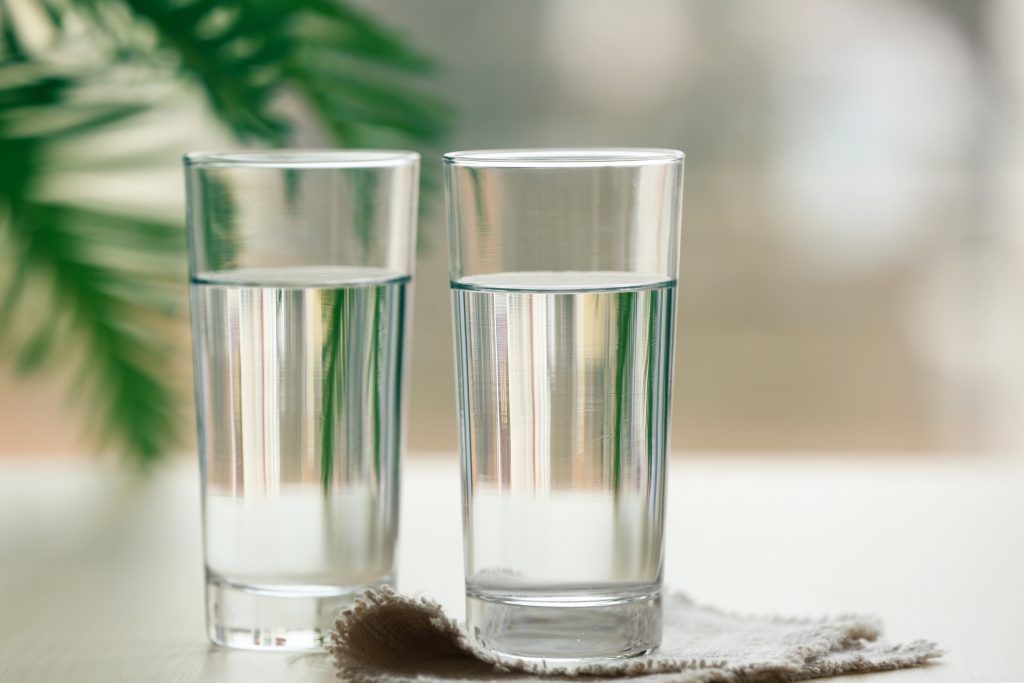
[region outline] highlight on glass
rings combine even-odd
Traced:
[[[470,632],[493,651],[513,656],[578,660],[639,655],[660,644],[665,465],[668,439],[684,154],[672,149],[528,149],[457,152],[445,155],[464,509],[467,620]]]
[[[404,151],[296,151],[193,153],[185,157],[196,405],[200,449],[208,632],[214,643],[241,648],[302,650],[319,649],[338,612],[366,588],[393,583],[398,514],[398,471],[404,420],[403,389],[417,210],[418,154]]]

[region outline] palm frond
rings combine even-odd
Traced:
[[[288,19],[287,7],[302,4],[285,2],[241,2],[237,0],[196,0],[184,3],[167,0],[124,0],[135,14],[149,23],[159,36],[161,44],[178,56],[181,70],[199,79],[214,109],[239,137],[279,144],[285,140],[290,128],[285,118],[272,110],[273,96],[281,81],[281,64],[291,48],[287,34],[279,22]]]
[[[118,89],[113,66],[148,69],[159,82],[176,70],[200,85],[213,112],[239,139],[277,146],[287,143],[293,127],[278,103],[287,96],[298,97],[339,144],[350,146],[410,146],[435,142],[446,130],[452,113],[444,103],[413,88],[410,79],[430,72],[433,64],[398,34],[340,0],[24,0],[59,41],[72,24],[80,46],[83,29],[91,46],[81,59],[52,60],[22,36],[7,4],[0,3],[0,339],[19,372],[37,373],[66,356],[79,359],[74,392],[90,410],[99,435],[117,441],[140,462],[151,462],[175,441],[177,397],[166,371],[166,324],[179,314],[184,265],[183,233],[176,224],[62,202],[44,191],[55,170],[84,172],[143,164],[152,159],[145,151],[81,164],[58,153],[150,109],[154,103],[125,88]],[[105,96],[82,96],[102,83],[113,84]],[[214,240],[231,240],[233,234],[211,236]]]
[[[160,328],[180,312],[181,258],[184,237],[179,226],[163,221],[126,216],[108,211],[56,202],[43,198],[49,157],[55,145],[136,115],[147,107],[139,102],[95,102],[75,96],[88,78],[80,73],[60,73],[50,66],[17,60],[0,63],[0,170],[1,269],[12,273],[0,290],[0,338],[12,352],[15,370],[23,374],[35,374],[65,355],[76,359],[80,381],[75,397],[91,412],[90,421],[103,426],[106,441],[118,441],[125,452],[143,464],[161,455],[176,438],[178,397],[163,375],[170,349]],[[48,292],[49,303],[39,315],[42,291]]]
[[[119,440],[127,453],[145,463],[154,460],[173,442],[177,431],[177,396],[163,376],[171,349],[159,327],[179,312],[181,268],[148,269],[144,277],[129,266],[122,269],[99,258],[110,248],[111,240],[99,236],[120,221],[135,223],[132,233],[151,230],[157,233],[175,234],[181,242],[181,231],[175,226],[154,221],[131,221],[119,216],[67,205],[31,202],[24,204],[11,222],[11,239],[17,243],[31,275],[51,286],[58,309],[50,312],[28,342],[23,344],[15,367],[22,372],[35,372],[49,359],[55,347],[77,342],[83,347],[79,370],[85,392],[79,397],[97,422],[107,426],[105,437]],[[124,244],[128,251],[139,252],[138,245]],[[172,241],[162,234],[156,240]]]
[[[339,142],[350,146],[370,144],[384,134],[412,143],[434,142],[447,130],[451,109],[439,100],[416,91],[401,77],[429,72],[434,64],[382,25],[339,0],[185,0],[124,0],[125,4],[158,35],[160,43],[178,58],[180,70],[200,82],[214,111],[241,139],[254,139],[278,146],[287,141],[292,126],[275,106],[280,96],[288,92],[299,94]],[[93,10],[114,0],[77,0]]]

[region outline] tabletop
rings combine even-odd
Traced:
[[[668,484],[666,587],[688,593],[699,601],[740,612],[815,615],[845,612],[874,613],[883,619],[889,640],[933,639],[949,652],[940,663],[920,669],[843,678],[860,683],[1024,681],[1024,534],[1024,459],[981,455],[844,458],[770,454],[686,455],[672,459]],[[94,461],[0,459],[0,681],[335,681],[331,663],[326,654],[296,655],[231,651],[210,645],[205,638],[197,465],[181,458],[142,478]],[[432,596],[456,617],[463,617],[459,486],[455,455],[415,454],[404,462],[398,584],[400,591]]]

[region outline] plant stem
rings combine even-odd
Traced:
[[[633,344],[633,322],[636,297],[636,292],[627,292],[622,295],[623,299],[618,313],[617,336],[617,356],[615,390],[616,397],[615,444],[615,450],[613,462],[613,485],[617,496],[621,484],[623,448],[622,437],[627,402],[626,389],[627,365],[630,361],[629,352]]]
[[[323,490],[325,496],[330,492],[333,476],[334,452],[334,428],[338,386],[343,383],[344,378],[337,377],[341,347],[341,332],[344,308],[347,298],[347,292],[344,288],[333,291],[334,300],[332,304],[324,361],[325,369],[323,379],[323,411],[322,416],[323,422],[321,452],[321,474]]]
[[[374,462],[374,470],[376,478],[379,482],[381,470],[381,421],[380,386],[382,379],[380,375],[381,336],[383,300],[386,290],[382,287],[371,288],[374,293],[374,300],[373,327],[371,341],[371,360],[372,408]]]

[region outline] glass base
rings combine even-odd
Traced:
[[[467,594],[467,623],[469,630],[483,646],[499,654],[528,659],[558,660],[563,662],[626,658],[646,654],[661,644],[662,618],[660,590],[636,595],[591,596],[586,602],[576,598],[563,601],[547,597],[541,600],[533,596],[517,596],[506,590],[499,595],[469,590]]]
[[[325,586],[255,586],[232,583],[216,577],[208,577],[206,590],[208,636],[214,644],[234,648],[273,651],[322,651],[339,613],[353,604],[355,599],[369,589],[394,584],[390,579],[372,585],[339,587]]]

